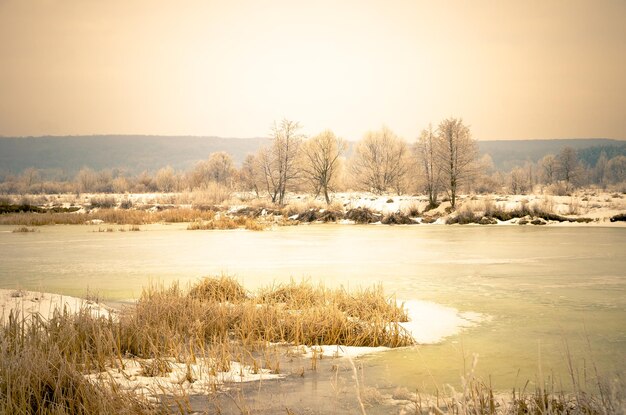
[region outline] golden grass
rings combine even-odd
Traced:
[[[71,316],[58,312],[50,322],[44,322],[36,316],[27,324],[13,313],[0,330],[0,413],[7,414],[103,414],[108,413],[131,414],[146,414],[165,413],[164,409],[156,405],[149,405],[130,393],[103,388],[88,381],[84,375],[97,359],[100,347],[112,347],[108,339],[101,336],[111,333],[106,326],[106,322],[83,316]],[[101,351],[108,354],[111,350]]]
[[[226,338],[245,345],[256,345],[266,343],[287,343],[311,345],[334,344],[354,346],[386,346],[395,347],[413,344],[412,338],[396,323],[406,320],[406,311],[392,299],[385,297],[381,287],[349,293],[342,289],[331,290],[322,286],[314,287],[305,282],[287,284],[261,290],[257,293],[247,293],[236,280],[226,277],[204,279],[185,292],[177,284],[166,289],[153,287],[145,290],[136,307],[127,317],[131,319],[133,327],[157,327],[157,332],[167,334],[166,338],[186,338],[205,342],[214,337],[221,341]],[[159,342],[159,338],[149,336],[145,339],[134,336],[139,346],[132,346],[133,350],[144,350],[148,344]],[[167,349],[169,345],[161,344],[159,348]]]
[[[224,302],[235,303],[240,303],[248,298],[247,294],[244,288],[235,279],[225,276],[214,278],[205,278],[193,286],[189,289],[188,296],[194,299],[205,301],[224,303]]]
[[[196,220],[192,222],[187,226],[187,230],[226,230],[242,228],[255,231],[261,231],[265,229],[265,225],[259,221],[254,219],[242,216],[232,218],[227,216],[220,215],[208,221],[202,220]]]
[[[108,224],[127,225],[138,225],[163,222],[168,223],[177,223],[198,221],[209,221],[215,218],[215,212],[208,210],[204,210],[185,208],[168,209],[154,212],[146,210],[122,209],[103,209],[93,210],[89,212],[77,212],[73,213],[61,212],[47,212],[39,213],[29,212],[0,215],[0,224],[5,225],[39,226],[57,224],[83,224],[95,220],[100,220]]]

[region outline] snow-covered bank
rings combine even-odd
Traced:
[[[328,206],[322,199],[300,193],[287,193],[284,207],[272,204],[267,196],[258,197],[248,192],[232,192],[229,199],[219,203],[201,205],[201,209],[208,209],[232,218],[246,215],[267,225],[319,222],[335,222],[343,224],[362,223],[407,224],[435,224],[456,223],[454,219],[460,214],[477,216],[477,221],[461,223],[502,224],[537,224],[621,226],[626,226],[626,221],[610,221],[618,215],[626,213],[626,194],[598,189],[578,189],[570,194],[561,196],[544,193],[514,194],[497,193],[489,194],[462,194],[457,197],[454,210],[444,194],[440,195],[439,205],[435,208],[430,207],[426,195],[401,195],[391,194],[381,195],[364,192],[352,192],[336,193],[332,195],[333,202]],[[74,195],[42,195],[31,197],[33,203],[45,210],[57,208],[60,203],[64,209],[79,209],[58,220],[71,222],[72,215],[83,215],[81,223],[104,219],[96,217],[102,206],[90,202],[104,198],[110,201],[109,211],[121,210],[140,211],[145,215],[134,219],[149,223],[168,220],[158,212],[180,209],[190,210],[187,221],[193,221],[199,213],[196,205],[190,202],[188,194],[180,193],[164,194],[151,193],[147,194],[86,194],[78,198]],[[522,218],[530,212],[529,220],[513,221],[500,219],[508,213],[514,214],[516,219]],[[350,210],[367,210],[367,221],[350,214]],[[11,217],[4,223],[11,224],[21,223],[17,217]],[[23,196],[14,195],[7,198],[17,204]],[[484,214],[485,220],[479,221]],[[502,214],[493,215],[494,211]]]
[[[209,394],[226,383],[236,383],[278,379],[286,375],[271,373],[270,369],[255,368],[233,361],[229,363],[229,369],[224,371],[215,370],[217,365],[211,358],[196,358],[191,362],[179,362],[172,358],[166,359],[132,359],[124,358],[118,366],[109,368],[104,372],[93,373],[86,376],[91,382],[108,385],[111,381],[117,388],[135,393],[147,399],[155,399],[159,395],[180,396],[194,394]],[[154,369],[158,366],[159,370]]]
[[[100,303],[84,299],[59,294],[21,290],[0,289],[0,323],[4,323],[8,319],[11,312],[16,313],[25,318],[38,314],[43,318],[47,320],[51,318],[55,310],[61,311],[65,310],[70,313],[75,313],[82,309],[89,310],[95,316],[108,317],[112,310]]]

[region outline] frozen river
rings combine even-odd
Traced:
[[[626,228],[585,226],[560,227],[478,226],[385,226],[323,225],[284,227],[265,232],[235,231],[186,231],[184,225],[150,225],[137,232],[98,233],[98,226],[47,226],[27,234],[10,233],[14,227],[0,226],[0,288],[22,288],[81,296],[89,290],[114,301],[136,298],[147,283],[179,281],[184,285],[206,275],[231,274],[250,289],[282,281],[305,278],[331,286],[363,287],[382,282],[387,292],[402,300],[418,300],[440,304],[473,321],[464,328],[455,329],[439,342],[370,356],[366,361],[372,377],[381,383],[393,382],[414,389],[442,383],[458,383],[464,368],[470,368],[473,354],[479,354],[477,372],[491,378],[495,388],[521,387],[526,379],[535,380],[541,364],[541,373],[567,381],[567,350],[581,375],[591,373],[593,364],[605,374],[626,372]]]

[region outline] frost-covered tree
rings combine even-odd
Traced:
[[[161,192],[171,192],[175,190],[177,182],[176,177],[174,170],[171,166],[167,166],[157,171],[155,178],[156,188]]]
[[[424,189],[429,199],[429,206],[433,207],[437,206],[437,198],[441,185],[441,168],[437,161],[436,152],[437,138],[431,124],[428,128],[422,131],[418,140],[413,147],[416,158],[417,164],[423,179]]]
[[[540,171],[541,176],[542,180],[545,184],[552,184],[557,176],[557,163],[556,159],[553,154],[548,154],[539,161]]]
[[[568,186],[575,185],[578,178],[579,166],[578,158],[575,150],[571,147],[567,146],[562,149],[557,156],[557,166],[559,179],[564,181]]]
[[[259,161],[257,156],[253,154],[248,154],[242,163],[242,165],[238,173],[238,181],[241,188],[247,191],[254,191],[254,192],[258,198],[263,182],[261,169],[259,165]]]
[[[470,128],[463,124],[462,119],[449,118],[442,121],[439,125],[437,133],[437,147],[436,145],[437,164],[441,169],[444,184],[449,195],[452,207],[455,207],[457,194],[459,187],[470,180],[477,172],[476,160],[478,155],[478,147],[476,141],[471,137]]]
[[[77,187],[78,192],[84,193],[96,191],[95,190],[98,180],[98,177],[95,171],[87,167],[83,167],[77,174],[75,179]]]
[[[288,186],[299,177],[301,170],[297,163],[299,157],[301,144],[304,137],[300,132],[301,127],[298,122],[284,119],[279,123],[275,122],[272,128],[272,140],[269,146],[260,150],[257,157],[263,179],[264,184],[271,198],[273,203],[284,204],[284,200]]]
[[[210,181],[226,185],[230,185],[234,174],[236,170],[234,167],[234,163],[231,155],[226,152],[223,151],[219,152],[215,152],[210,154],[206,167],[208,176]]]
[[[607,163],[607,175],[610,181],[614,184],[623,183],[626,179],[626,156],[621,155],[611,158]]]
[[[406,142],[387,127],[383,127],[380,131],[368,132],[356,147],[355,153],[351,161],[351,169],[355,182],[359,188],[381,194],[390,189],[400,193],[405,190],[409,161],[409,150]]]
[[[331,202],[329,193],[333,188],[337,180],[342,156],[347,148],[346,142],[342,139],[338,137],[330,130],[326,130],[304,142],[302,147],[303,165],[302,169],[304,178],[308,181],[317,197],[321,193],[323,194],[327,204]]]

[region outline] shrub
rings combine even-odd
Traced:
[[[14,233],[28,233],[35,232],[35,229],[26,227],[27,226],[23,226],[18,228],[17,228],[12,231]]]
[[[345,216],[347,220],[348,219],[360,224],[365,224],[377,222],[382,218],[380,214],[373,213],[370,209],[366,208],[354,208],[347,211]]]
[[[546,192],[549,194],[557,196],[565,196],[569,194],[567,183],[563,181],[559,181],[550,185],[546,188]]]
[[[399,224],[407,225],[408,224],[414,224],[418,223],[414,221],[408,216],[399,212],[391,213],[383,217],[381,223],[390,225]]]
[[[468,207],[464,207],[464,208],[458,211],[456,215],[448,217],[446,220],[446,224],[462,224],[479,223],[481,218],[481,217],[477,215]]]
[[[611,217],[610,220],[612,222],[622,221],[626,221],[626,213],[620,213],[622,214],[618,214]]]
[[[232,193],[231,189],[221,183],[211,182],[195,191],[191,194],[192,206],[199,208],[205,208],[220,204],[230,198]]]
[[[127,198],[120,202],[120,208],[123,209],[131,209],[133,206],[133,201]]]
[[[418,204],[414,203],[413,203],[404,209],[404,213],[406,216],[413,217],[418,217],[420,216],[420,212]]]
[[[95,196],[90,199],[90,206],[93,208],[103,208],[108,209],[112,208],[116,206],[116,201],[114,197],[110,196],[101,196],[103,197],[97,196]]]

